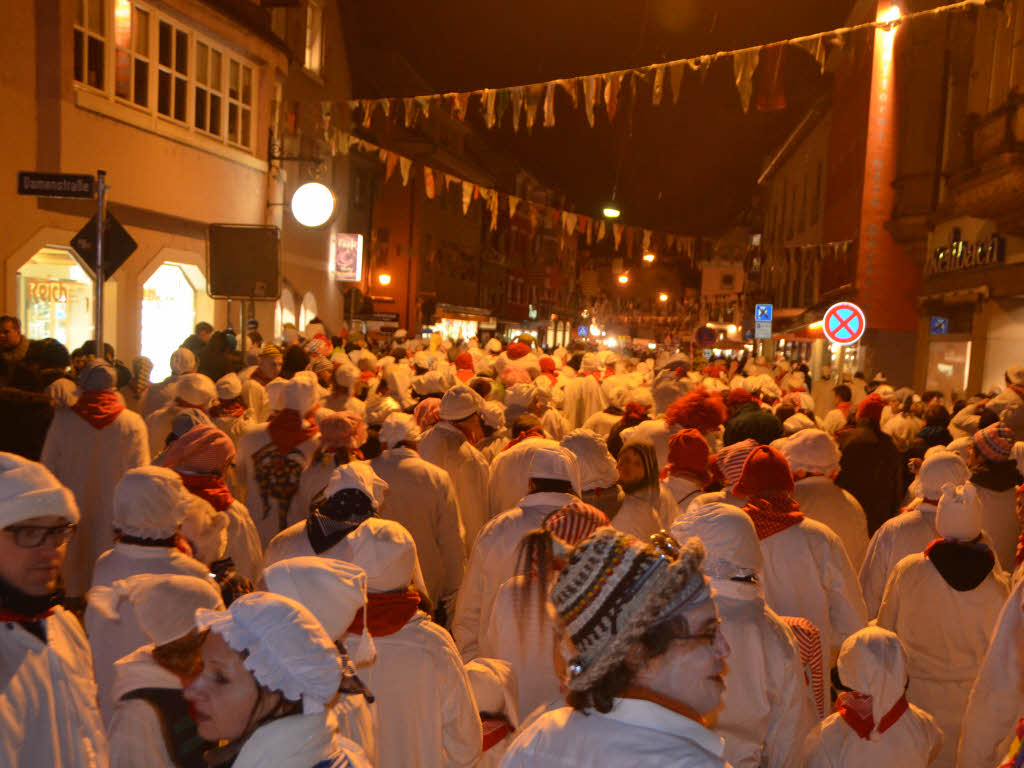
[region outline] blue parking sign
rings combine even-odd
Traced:
[[[943,335],[948,334],[949,328],[949,318],[937,316],[932,316],[930,323],[930,333],[933,335]]]
[[[772,323],[773,308],[773,304],[755,304],[755,322],[765,322]]]

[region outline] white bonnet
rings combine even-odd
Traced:
[[[469,417],[481,410],[483,401],[479,394],[464,384],[459,384],[447,390],[442,399],[440,409],[440,419],[447,421],[460,421]]]
[[[580,469],[575,455],[568,449],[559,445],[545,445],[536,448],[533,452],[528,471],[529,478],[569,481],[576,492],[580,491]]]
[[[938,500],[945,485],[950,484],[958,486],[966,482],[970,476],[970,471],[964,462],[957,454],[944,450],[926,453],[915,482],[916,488],[912,489],[917,491],[921,498]]]
[[[163,539],[174,536],[194,497],[186,490],[179,475],[173,470],[153,465],[148,465],[128,470],[115,487],[112,522],[114,529],[130,536],[151,539]]]
[[[11,453],[0,452],[0,529],[34,518],[55,515],[62,517],[70,523],[78,523],[80,516],[73,493],[60,483],[44,465]]]
[[[170,357],[170,367],[173,375],[179,376],[196,370],[197,365],[195,357],[192,351],[184,347],[180,347],[173,352]]]
[[[241,395],[242,389],[242,383],[236,372],[230,372],[216,381],[216,394],[219,400],[223,401],[230,400],[237,398]]]
[[[337,367],[334,372],[334,381],[340,387],[351,389],[352,387],[359,378],[359,372],[357,368],[350,364],[342,364]]]
[[[378,426],[384,423],[390,413],[399,412],[402,410],[398,402],[390,396],[385,396],[367,401],[365,419],[368,426]]]
[[[142,573],[115,582],[110,586],[97,586],[89,590],[87,598],[90,605],[109,620],[120,623],[122,602],[129,601],[140,627],[150,642],[159,647],[186,636],[195,627],[195,614],[198,609],[223,610],[224,606],[219,591],[209,580],[182,574],[158,574]]]
[[[367,588],[369,592],[390,592],[407,588],[413,583],[427,597],[418,560],[417,550],[411,534],[400,523],[379,518],[369,518],[343,539],[331,550],[332,556],[362,568],[367,578]]]
[[[507,407],[513,407],[523,409],[528,409],[532,404],[539,393],[537,387],[533,384],[518,383],[514,385],[506,390],[504,402]]]
[[[387,416],[380,431],[379,438],[381,443],[389,447],[393,447],[404,441],[417,442],[422,435],[413,415],[395,411]]]
[[[965,542],[974,540],[980,535],[982,528],[982,505],[975,488],[970,482],[958,486],[948,483],[942,487],[936,515],[936,530],[942,538]]]
[[[336,647],[320,623],[305,606],[287,597],[267,592],[255,592],[238,597],[226,611],[198,609],[195,619],[197,629],[214,631],[237,653],[248,652],[242,663],[261,685],[273,691],[280,691],[287,700],[302,701],[304,714],[321,712],[337,693],[342,673],[342,659]]]
[[[580,490],[584,492],[600,488],[607,488],[617,483],[618,475],[615,461],[608,449],[606,441],[591,430],[581,428],[572,431],[561,440],[560,445],[571,452],[576,458],[580,476]]]
[[[336,467],[330,476],[324,494],[324,498],[329,498],[344,489],[356,489],[362,491],[372,502],[373,509],[378,509],[388,487],[387,483],[376,474],[368,461],[353,461]]]
[[[677,517],[671,528],[672,536],[682,544],[692,537],[697,537],[704,543],[706,554],[702,569],[709,577],[722,580],[761,571],[763,567],[763,557],[756,531],[750,517],[738,507],[721,502],[711,502],[699,506],[694,505]]]
[[[842,644],[837,663],[839,677],[844,685],[859,693],[872,697],[873,719],[876,727],[869,736],[870,740],[878,741],[877,725],[904,694],[907,682],[906,653],[897,635],[877,626],[869,626],[849,636]]]
[[[306,606],[321,623],[330,638],[340,640],[367,601],[367,578],[365,572],[356,565],[333,558],[316,556],[303,556],[279,561],[264,569],[263,576],[269,590],[292,599]],[[368,632],[364,632],[364,638],[351,653],[353,662],[358,665],[371,662],[375,655],[375,648]]]
[[[784,440],[780,441],[778,448],[785,458],[793,472],[819,473],[827,475],[840,469],[841,454],[835,440],[822,430],[808,428],[799,431]]]
[[[480,412],[484,425],[496,430],[506,427],[505,410],[501,403],[491,400],[484,402]]]
[[[274,410],[283,410],[288,409],[297,411],[300,415],[305,416],[313,409],[319,398],[319,384],[314,373],[307,371],[300,371],[295,374],[291,380],[276,379],[267,385],[267,394]]]
[[[176,397],[192,405],[205,409],[218,395],[216,386],[210,378],[200,373],[188,373],[181,376],[177,382],[175,391]]]

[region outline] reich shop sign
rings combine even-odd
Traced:
[[[995,233],[987,240],[971,243],[960,239],[958,230],[954,230],[953,240],[950,245],[936,248],[925,262],[924,273],[925,277],[937,274],[974,269],[1004,262],[1006,245],[1003,237]]]
[[[18,195],[61,198],[93,199],[95,192],[95,179],[92,175],[75,174],[45,173],[22,171],[18,173]]]
[[[823,333],[829,341],[842,345],[848,345],[856,343],[863,335],[866,328],[866,320],[863,310],[858,306],[849,302],[841,302],[834,305],[827,310],[823,318]]]

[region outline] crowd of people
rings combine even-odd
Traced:
[[[1024,605],[1020,511],[1024,506],[1024,367],[1009,368],[1003,388],[948,404],[943,393],[894,389],[881,375],[842,377],[782,359],[693,360],[669,348],[638,356],[581,345],[545,351],[527,334],[511,342],[330,334],[319,320],[266,342],[250,327],[244,352],[233,335],[203,323],[170,357],[171,376],[152,383],[150,359],[119,362],[113,349],[87,344],[73,354],[53,339],[28,341],[15,317],[0,317],[0,670],[0,764],[16,767],[364,768],[634,766],[828,768],[876,765],[1001,768],[1024,762]]]

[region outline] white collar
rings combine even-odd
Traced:
[[[519,508],[549,507],[554,506],[559,509],[575,501],[580,501],[579,497],[569,493],[553,492],[539,492],[529,494],[520,501]]]
[[[820,475],[818,476],[812,476],[801,478],[794,483],[797,485],[815,485],[820,484],[822,485],[827,484],[831,485],[834,484],[832,479],[824,475]]]
[[[707,728],[696,721],[649,701],[638,699],[616,699],[613,708],[605,716],[623,723],[675,735],[693,742],[706,751],[720,758],[724,756],[724,740]]]
[[[153,546],[117,542],[114,546],[114,551],[128,557],[142,559],[170,559],[172,556],[172,552],[181,552],[176,547],[159,545]]]
[[[279,768],[283,766],[315,765],[329,758],[337,751],[334,739],[336,722],[331,712],[320,712],[315,714],[287,716],[270,722],[256,729],[245,743],[234,763],[234,768]]]

